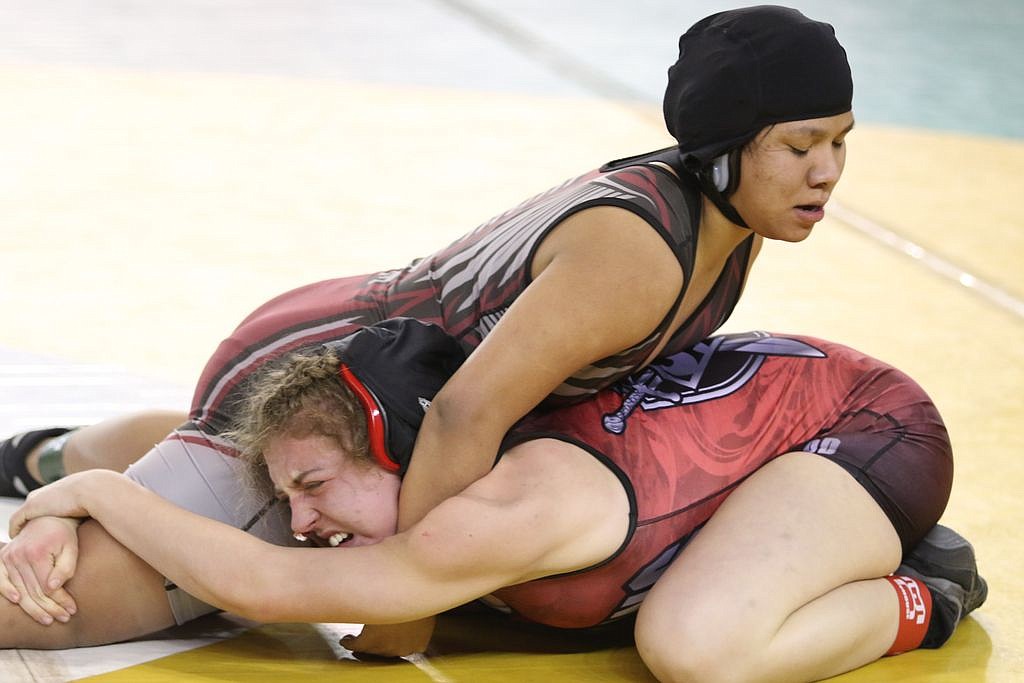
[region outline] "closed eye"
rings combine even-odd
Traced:
[[[322,481],[310,481],[309,482],[305,482],[300,486],[302,492],[316,492],[324,482]],[[287,503],[290,499],[289,494],[281,490],[275,490],[274,495],[277,501]]]
[[[797,156],[803,156],[807,154],[809,150],[805,149],[798,148],[790,145],[790,150]]]

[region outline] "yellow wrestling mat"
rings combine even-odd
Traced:
[[[152,73],[66,67],[0,67],[0,149],[4,150],[0,196],[0,302],[4,316],[0,346],[90,364],[117,364],[143,377],[187,387],[221,337],[253,307],[287,288],[313,280],[398,265],[435,248],[513,203],[603,161],[667,144],[656,109],[605,102],[435,89],[412,90],[311,79]],[[907,371],[930,392],[947,420],[957,459],[957,479],[944,521],[973,541],[991,591],[987,605],[962,625],[946,647],[884,660],[834,680],[968,683],[1024,681],[1024,543],[1018,530],[1024,515],[1024,319],[1004,304],[1023,298],[1024,216],[1017,203],[1024,194],[1024,145],[1018,142],[860,125],[850,139],[849,169],[836,197],[841,205],[804,245],[767,244],[728,330],[758,329],[814,334],[856,346]],[[336,643],[340,626],[252,625],[221,616],[147,641],[82,651],[0,653],[0,680],[181,681],[650,681],[632,646],[493,626],[481,631],[478,614],[443,617],[435,655],[418,662],[352,662]],[[922,251],[907,255],[852,226],[861,219],[896,230]],[[979,280],[938,274],[921,253],[952,263]],[[1009,296],[1000,304],[981,292],[980,280]]]

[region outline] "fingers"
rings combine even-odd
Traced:
[[[46,580],[46,588],[48,592],[55,591],[63,586],[73,575],[77,566],[78,552],[78,548],[77,543],[73,544],[64,545],[54,559],[52,568]]]
[[[73,576],[77,567],[78,550],[77,543],[69,546],[65,545],[55,559],[52,570],[46,580],[45,591],[53,602],[62,607],[69,616],[74,615],[77,611],[77,605],[72,596],[62,587]],[[51,614],[56,617],[54,612],[47,610]]]
[[[37,515],[33,515],[31,511],[35,507],[34,502],[38,495],[39,488],[28,493],[24,501],[21,505],[11,516],[9,520],[9,537],[13,540],[22,530],[29,521]]]
[[[28,521],[25,517],[24,512],[24,505],[14,512],[9,520],[9,526],[8,533],[10,538],[14,539]]]
[[[8,530],[9,536],[12,540],[18,535],[31,520],[39,516],[34,513],[35,506],[33,500],[38,489],[29,493],[25,501],[10,517]]]
[[[33,524],[30,532],[0,549],[0,564],[3,568],[0,584],[0,592],[11,602],[18,604],[28,615],[41,624],[49,626],[54,620],[65,622],[78,610],[73,598],[62,586],[74,573],[78,558],[77,523],[72,520],[49,518]]]
[[[16,569],[5,565],[5,572],[19,599],[16,602],[29,617],[44,626],[50,625],[56,620],[63,623],[69,621],[73,613],[44,593],[33,575],[27,571],[24,575]],[[70,595],[61,598],[66,602]],[[72,599],[69,604],[75,605]],[[67,593],[61,589],[61,593]]]
[[[388,657],[401,657],[425,651],[429,643],[434,627],[433,617],[403,624],[381,625],[365,625],[361,634],[346,636],[340,640],[340,644],[353,652]]]
[[[46,576],[50,570],[50,565],[45,562],[38,562],[29,567],[28,571],[17,571],[17,575],[21,578],[22,587],[18,588],[23,598],[19,603],[24,611],[41,623],[48,625],[55,619],[62,622],[67,622],[72,615],[60,604],[52,599],[39,580],[40,576]],[[45,616],[40,622],[40,609]],[[25,603],[30,600],[33,605]]]
[[[57,482],[29,492],[21,506],[12,514],[9,520],[9,535],[12,540],[19,534],[28,523],[34,519],[45,516],[65,516],[61,512],[59,503],[61,499],[59,491],[65,488],[62,480]]]
[[[69,618],[77,613],[77,604],[71,594],[62,587],[51,592],[49,597],[53,603],[63,609]],[[57,619],[64,622],[68,619],[63,620]],[[54,612],[48,612],[52,615]]]
[[[412,653],[405,653],[403,648],[394,643],[382,642],[374,638],[365,638],[360,635],[349,635],[340,639],[340,644],[344,647],[360,657],[368,657],[396,658]]]
[[[12,515],[9,521],[9,533],[12,539],[16,537],[30,521],[41,517],[84,518],[89,517],[88,509],[83,503],[83,497],[87,499],[90,493],[96,493],[97,488],[101,488],[114,482],[128,482],[123,476],[108,470],[90,470],[71,474],[29,493],[24,502]]]
[[[20,594],[9,578],[6,566],[0,562],[0,594],[11,603],[16,604],[20,603]]]

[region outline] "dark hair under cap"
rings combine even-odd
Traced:
[[[716,158],[749,140],[769,124],[837,115],[851,110],[853,85],[846,52],[836,39],[832,25],[809,19],[795,9],[766,5],[726,11],[712,15],[696,23],[679,40],[679,59],[669,70],[669,80],[663,104],[668,131],[677,139],[683,166],[694,173]]]
[[[465,359],[465,353],[455,339],[438,326],[409,318],[393,318],[363,328],[343,339],[323,345],[336,352],[341,362],[341,379],[353,392],[362,404],[367,417],[371,456],[385,469],[404,474],[410,460],[418,431],[425,413],[434,397]]]

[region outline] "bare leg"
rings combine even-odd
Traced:
[[[88,521],[79,528],[80,553],[77,573],[66,586],[78,604],[78,612],[66,625],[56,622],[49,626],[41,626],[30,618],[16,605],[0,599],[0,648],[54,649],[97,645],[120,641],[154,632],[173,625],[174,621],[166,595],[163,577],[117,542],[96,522]]]
[[[773,460],[740,485],[659,580],[641,607],[636,626],[637,647],[650,669],[661,681],[809,681],[830,677],[879,659],[893,643],[898,625],[898,600],[884,577],[899,565],[901,549],[897,534],[879,506],[855,480],[839,466],[816,455],[794,452]]]
[[[64,447],[64,468],[68,474],[89,469],[109,469],[122,472],[171,432],[187,420],[187,414],[179,411],[153,410],[108,419],[79,429],[72,433]],[[38,466],[39,452],[48,441],[44,441],[35,448],[26,461],[29,472],[37,481],[41,479]]]

